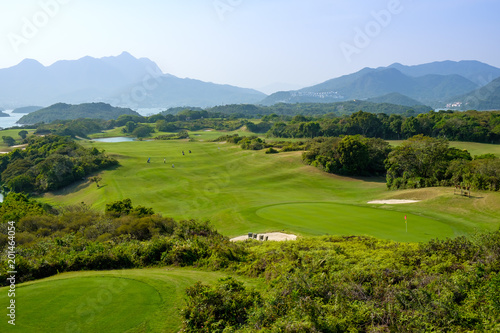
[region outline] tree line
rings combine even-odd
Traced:
[[[389,140],[395,140],[406,139],[418,134],[422,134],[431,137],[441,137],[453,141],[464,141],[488,143],[500,143],[500,111],[491,111],[479,112],[475,111],[457,112],[449,111],[431,112],[408,117],[396,114],[389,115],[385,114],[375,114],[359,111],[349,116],[316,118],[300,116],[295,116],[289,121],[275,121],[267,134],[272,137],[289,138],[312,138],[320,136],[334,137],[342,135],[354,135],[358,134],[368,137],[374,137]]]
[[[479,190],[487,190],[496,191],[500,190],[500,159],[491,153],[472,157],[468,151],[450,147],[447,140],[417,135],[402,142],[400,146],[392,147],[385,141],[377,138],[368,138],[357,135],[340,137],[321,137],[311,140],[302,156],[303,161],[307,164],[315,166],[326,172],[352,176],[385,176],[388,189],[419,188],[437,186],[464,186]]]

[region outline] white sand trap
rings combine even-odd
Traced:
[[[297,236],[292,234],[287,234],[279,232],[271,232],[273,233],[269,233],[257,234],[257,240],[259,240],[261,235],[266,236],[268,236],[268,240],[271,241],[279,241],[296,240]],[[230,239],[230,241],[243,241],[249,239],[247,234],[246,236],[241,236]]]
[[[368,204],[398,204],[415,203],[421,201],[419,200],[409,200],[395,199],[392,199],[388,200],[379,200],[369,201]]]

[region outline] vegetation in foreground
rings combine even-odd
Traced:
[[[184,332],[350,332],[429,331],[478,332],[499,330],[500,323],[500,231],[422,243],[401,243],[360,236],[326,236],[300,239],[293,242],[263,242],[253,241],[232,243],[208,224],[194,221],[176,221],[156,215],[150,208],[132,205],[129,199],[108,204],[105,213],[99,213],[82,206],[69,208],[55,215],[49,212],[41,215],[35,211],[22,217],[16,225],[18,246],[17,265],[21,281],[37,279],[67,271],[98,270],[133,268],[189,266],[213,270],[232,276],[213,281],[199,282],[187,288],[185,304],[176,322],[183,325]],[[157,294],[144,287],[143,302],[156,304],[160,308],[173,306],[158,300]],[[264,281],[257,290],[245,283],[253,279]],[[133,289],[125,291],[133,302],[138,296]],[[130,316],[130,323],[145,328],[135,316]],[[6,260],[2,260],[2,281],[7,271]],[[19,200],[19,205],[33,206],[33,201]],[[103,325],[113,320],[99,317]],[[98,283],[102,276],[96,277],[90,283]],[[149,331],[162,331],[151,327]]]
[[[211,285],[199,283],[187,289],[188,300],[182,314],[185,332],[412,332],[426,331],[471,332],[498,331],[500,326],[500,231],[492,233],[478,234],[471,238],[462,237],[419,244],[404,244],[364,237],[325,237],[301,239],[295,242],[275,243],[261,243],[250,241],[244,245],[248,253],[245,261],[236,265],[235,269],[245,276],[265,278],[268,287],[263,290],[252,289],[232,278],[222,279]]]
[[[16,278],[21,282],[41,278],[68,271],[116,269],[167,265],[207,267],[227,267],[230,262],[238,262],[243,250],[218,233],[207,223],[198,223],[192,220],[178,222],[154,213],[151,208],[140,206],[133,207],[130,198],[108,204],[105,213],[99,213],[84,205],[68,207],[60,211],[54,210],[50,211],[35,201],[18,194],[8,194],[6,202],[1,208],[2,218],[13,217],[13,211],[17,212],[18,223],[7,221],[0,224],[0,248],[5,249],[9,246],[8,227],[13,225],[16,230],[15,242],[17,246],[16,268],[19,272]],[[2,260],[0,267],[0,279],[5,285],[9,269],[7,260]],[[7,251],[3,251],[1,256],[6,256]]]

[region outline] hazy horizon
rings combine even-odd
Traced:
[[[500,31],[500,23],[496,17],[500,4],[493,0],[446,0],[439,2],[403,0],[370,1],[364,0],[356,2],[318,0],[309,2],[293,0],[262,1],[226,0],[179,2],[153,0],[146,3],[129,0],[114,3],[91,0],[83,2],[72,0],[26,0],[21,3],[15,2],[0,5],[1,49],[0,68],[12,67],[26,58],[35,59],[47,67],[59,60],[74,60],[87,56],[98,58],[118,55],[125,51],[138,58],[146,57],[158,64],[162,71],[183,78],[187,77],[204,81],[255,89],[268,93],[284,88],[288,90],[308,86],[357,71],[365,67],[387,66],[396,62],[406,65],[415,65],[437,61],[477,60],[500,68],[500,45],[491,39]]]

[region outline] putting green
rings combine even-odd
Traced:
[[[42,282],[20,287],[16,291],[16,305],[18,309],[16,315],[16,327],[11,331],[24,332],[124,332],[142,325],[150,319],[158,309],[161,299],[157,290],[144,282],[126,278],[110,277],[79,277],[73,278]]]
[[[299,230],[305,233],[314,234],[351,235],[367,235],[385,239],[389,239],[397,241],[412,242],[426,241],[435,238],[454,237],[454,231],[450,226],[436,220],[413,214],[409,214],[381,209],[344,204],[328,203],[290,203],[268,206],[257,210],[255,214],[261,218],[283,225],[283,229],[292,229]],[[405,225],[405,214],[407,218],[407,225]]]

